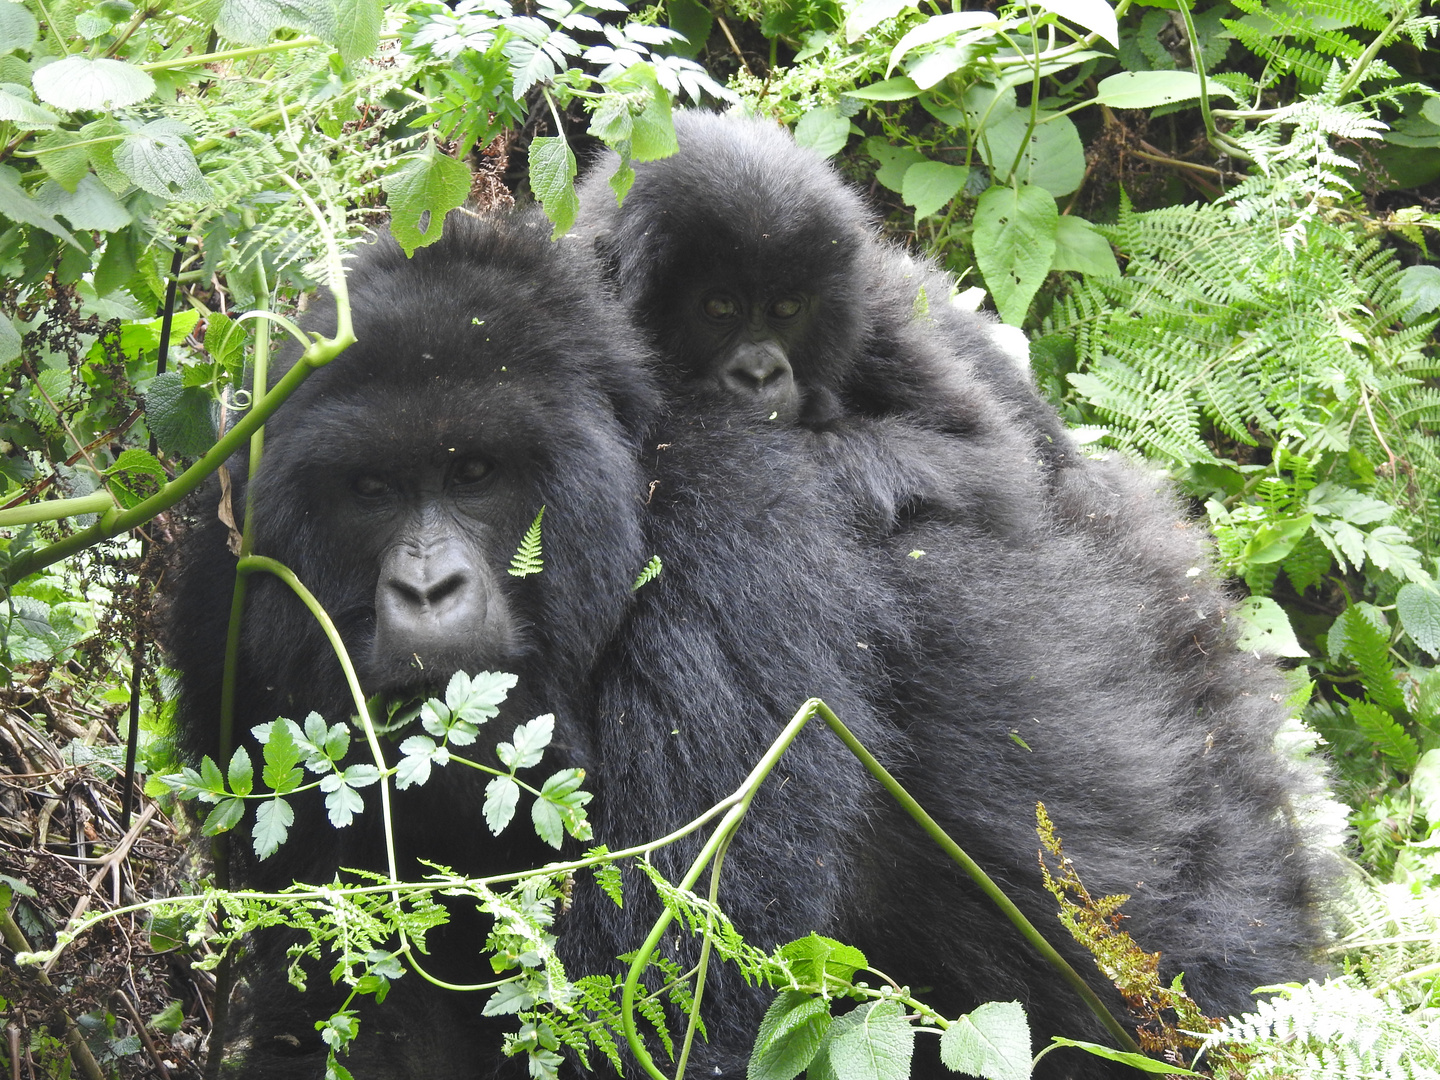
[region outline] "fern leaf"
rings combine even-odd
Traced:
[[[643,586],[658,577],[662,570],[662,563],[659,555],[654,555],[644,566],[632,585],[632,592],[637,591]]]
[[[508,572],[513,576],[521,578],[539,573],[543,570],[543,564],[541,548],[541,525],[545,508],[543,505],[527,529],[515,555],[512,559]]]

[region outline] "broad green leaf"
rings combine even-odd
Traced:
[[[219,801],[207,816],[202,826],[202,835],[214,836],[232,829],[243,819],[244,809],[244,801],[237,798],[227,798]]]
[[[747,1080],[792,1080],[807,1068],[813,1060],[832,1021],[827,1000],[798,991],[786,990],[777,996],[767,1010],[759,1029],[751,1054],[747,1071]]]
[[[185,387],[183,372],[171,371],[157,376],[149,382],[145,397],[146,423],[161,448],[169,455],[180,457],[199,457],[214,443],[216,436],[212,397],[206,392],[194,387]]]
[[[987,124],[981,140],[982,157],[990,165],[997,182],[1004,183],[1014,166],[1016,180],[1043,188],[1057,198],[1075,191],[1083,180],[1085,172],[1085,153],[1077,130],[1070,118],[1040,111],[1034,131],[1030,131],[1024,152],[1019,152],[1029,130],[1029,111],[1018,108]]]
[[[468,677],[460,671],[453,675],[446,689],[445,703],[456,716],[473,723],[481,723],[497,714],[500,706],[517,683],[517,677],[509,672],[477,672],[473,677]]]
[[[55,217],[44,210],[24,189],[19,182],[19,173],[10,166],[0,165],[0,214],[18,223],[34,225],[62,239],[76,249],[80,246],[73,236]]]
[[[0,85],[0,122],[8,122],[23,130],[33,130],[55,128],[60,122],[60,118],[49,110],[30,101],[28,96],[22,97],[4,85]],[[13,4],[0,0],[0,8],[15,7]]]
[[[243,747],[236,747],[227,770],[229,788],[234,794],[243,796],[251,793],[253,789],[253,764],[247,750]]]
[[[1262,564],[1280,561],[1290,554],[1303,537],[1309,533],[1313,518],[1310,514],[1299,517],[1265,522],[1254,533],[1240,556],[1245,563]]]
[[[165,198],[181,198],[200,202],[210,196],[209,185],[200,172],[192,151],[186,141],[188,129],[174,121],[161,119],[147,124],[141,129],[128,131],[120,145],[114,149],[114,163],[135,184],[150,193]]]
[[[543,800],[536,800],[532,805],[531,812],[532,822],[537,834],[544,842],[557,849],[561,848],[564,838],[562,813],[553,803]]]
[[[469,194],[473,179],[469,167],[440,151],[432,141],[423,149],[403,158],[382,177],[381,182],[392,215],[391,232],[409,257],[418,248],[434,242],[441,237],[445,217],[452,210],[462,205]]]
[[[847,42],[854,43],[881,23],[898,15],[903,11],[917,6],[917,0],[863,0],[850,11],[845,21],[844,30]]]
[[[927,53],[917,61],[907,65],[907,74],[922,90],[931,88],[953,75],[973,67],[984,52],[981,43],[974,40],[975,35],[967,35],[951,43],[943,45]]]
[[[901,195],[905,202],[914,208],[917,221],[934,214],[947,205],[963,188],[969,176],[968,167],[932,161],[925,161],[911,165],[905,172]]]
[[[219,311],[207,316],[204,344],[205,350],[215,362],[227,368],[234,368],[242,363],[244,351],[248,338],[246,328]]]
[[[544,750],[551,743],[554,727],[554,714],[545,714],[517,726],[510,742],[497,744],[497,753],[509,768],[519,769],[532,767],[542,759]],[[507,749],[501,752],[502,747]]]
[[[825,1056],[837,1080],[895,1080],[909,1076],[916,1031],[906,1019],[900,1003],[889,1000],[863,1003],[833,1021],[825,1035],[823,1043]]]
[[[1031,1069],[1031,1035],[1025,1012],[1019,1002],[995,1002],[985,1003],[953,1022],[940,1038],[940,1056],[943,1064],[950,1070],[989,1080],[1029,1080]]]
[[[1414,643],[1434,657],[1440,657],[1440,593],[1433,584],[1425,585],[1409,582],[1401,587],[1396,597],[1396,612],[1405,631]],[[1440,823],[1440,818],[1432,818],[1432,823]]]
[[[86,147],[72,145],[81,141],[78,133],[66,130],[51,131],[36,140],[34,146],[38,155],[37,159],[47,175],[67,191],[74,192],[89,170],[89,157]]]
[[[1104,78],[1098,85],[1094,102],[1121,109],[1143,109],[1198,98],[1200,94],[1200,76],[1192,71],[1170,70],[1168,71],[1124,72]],[[1215,80],[1207,80],[1206,89],[1211,98],[1223,96],[1234,100],[1235,94]]]
[[[1057,222],[1056,247],[1051,270],[1080,273],[1090,277],[1119,278],[1120,271],[1110,244],[1087,220],[1069,215],[1061,215]]]
[[[1428,750],[1420,757],[1410,776],[1410,789],[1420,804],[1428,822],[1434,827],[1440,822],[1440,748]]]
[[[1406,306],[1405,318],[1412,320],[1440,308],[1440,267],[1427,264],[1417,264],[1403,269],[1397,280],[1399,298]]]
[[[530,180],[532,189],[541,203],[546,215],[554,224],[553,236],[557,237],[567,232],[573,224],[578,210],[578,202],[573,183],[577,170],[575,156],[564,139],[554,137],[532,139],[529,152]]]
[[[518,784],[510,777],[494,777],[487,783],[483,811],[486,823],[493,834],[498,835],[509,823],[512,819],[518,803],[520,792]]]
[[[823,157],[830,157],[842,150],[850,136],[850,120],[840,114],[835,106],[825,106],[808,111],[800,118],[794,130],[796,144],[809,148]]]
[[[81,178],[75,190],[71,193],[52,179],[43,185],[37,193],[36,200],[50,213],[64,217],[74,229],[88,231],[115,232],[131,224],[131,216],[124,206],[96,176],[87,174]]]
[[[671,46],[671,51],[677,55],[693,59],[704,46],[714,25],[714,18],[708,7],[697,0],[671,0],[666,6],[667,19],[671,28],[683,35],[686,41]]]
[[[381,0],[336,0],[337,18],[336,32],[331,40],[345,61],[352,62],[369,57],[378,48],[383,18],[383,5]]]
[[[1043,0],[1043,8],[1090,32],[1098,35],[1115,47],[1119,47],[1117,18],[1113,9],[1105,0]]]
[[[909,30],[891,50],[886,71],[887,78],[902,58],[917,49],[960,33],[974,30],[978,27],[998,28],[999,20],[993,13],[986,11],[954,11],[934,16]]]
[[[92,111],[124,108],[149,98],[156,89],[154,79],[139,67],[114,59],[93,59],[76,54],[37,69],[32,76],[32,83],[38,97],[46,103],[68,111]]]
[[[649,161],[662,159],[676,153],[678,148],[669,96],[660,87],[656,81],[652,70],[647,65],[644,70],[645,77],[642,82],[649,85],[651,92],[650,98],[644,108],[632,117],[631,158],[636,161]]]
[[[259,45],[268,41],[272,33],[279,29],[290,29],[313,35],[332,44],[337,44],[337,11],[334,0],[222,0],[213,26],[223,37],[242,44]]]
[[[1273,600],[1267,597],[1249,597],[1236,606],[1232,615],[1241,623],[1236,645],[1240,649],[1265,655],[1287,657],[1304,657],[1309,655],[1299,644],[1285,611]]]
[[[917,84],[907,76],[898,76],[886,80],[846,90],[846,96],[863,100],[886,101],[904,100],[918,96],[921,91]]]
[[[262,772],[262,779],[269,788],[282,794],[292,790],[302,782],[303,775],[298,767],[304,756],[295,739],[294,726],[290,721],[276,721],[263,745],[264,766]]]
[[[345,828],[351,825],[356,814],[362,812],[364,807],[363,797],[351,787],[332,774],[322,782],[322,789],[327,791],[325,799],[328,819],[334,828]]]
[[[879,137],[873,137],[865,141],[865,151],[881,164],[875,175],[876,180],[885,187],[898,193],[903,190],[904,175],[911,166],[927,160],[921,152],[909,147],[895,147]]]
[[[779,956],[788,962],[794,977],[801,982],[818,987],[831,980],[850,981],[859,969],[867,965],[866,957],[860,950],[831,938],[813,932],[805,937],[785,944],[778,951]]]
[[[263,860],[272,855],[287,838],[289,826],[294,823],[294,811],[287,801],[278,797],[261,803],[257,810],[255,823],[252,829],[252,844],[257,857]]]
[[[22,4],[0,0],[0,52],[22,51],[27,52],[32,49],[38,37],[38,23],[33,14]]]
[[[1054,199],[1045,189],[1031,185],[1018,187],[991,187],[980,196],[975,214],[974,244],[977,262],[1003,320],[1013,326],[1022,325],[1031,301],[1052,265],[1059,214]]]
[[[20,357],[22,348],[22,339],[14,324],[8,316],[0,313],[0,363],[8,363]]]
[[[1123,1063],[1141,1071],[1152,1073],[1195,1077],[1199,1080],[1207,1080],[1204,1075],[1138,1053],[1116,1050],[1107,1046],[1052,1035],[1051,1042],[1055,1046],[1077,1048],[1104,1059]]]

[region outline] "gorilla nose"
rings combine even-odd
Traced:
[[[426,548],[397,546],[388,556],[381,577],[376,611],[380,622],[410,637],[427,638],[444,636],[476,618],[483,599],[472,569],[459,546],[452,542]]]
[[[739,352],[721,371],[721,380],[724,387],[737,397],[785,397],[793,393],[793,372],[787,359],[777,351],[756,348]]]

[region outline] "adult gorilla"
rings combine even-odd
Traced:
[[[585,181],[581,233],[595,244],[634,319],[658,346],[670,397],[705,410],[714,426],[763,422],[811,433],[810,458],[835,469],[834,501],[864,513],[879,577],[902,594],[910,623],[886,658],[896,691],[892,748],[905,781],[1039,925],[1060,931],[1034,862],[1033,804],[1045,801],[1092,893],[1129,892],[1127,928],[1214,1013],[1243,1009],[1254,986],[1310,975],[1320,931],[1314,905],[1325,874],[1297,819],[1297,806],[1319,788],[1314,776],[1275,755],[1283,689],[1274,671],[1236,652],[1224,620],[1231,601],[1207,568],[1204,530],[1185,527],[1172,499],[1138,469],[1076,458],[1055,414],[991,340],[982,320],[950,309],[932,271],[877,243],[855,198],[830,168],[764,121],[696,113],[677,115],[678,156],[638,166],[635,185],[618,210],[602,174]],[[993,997],[1020,997],[1040,1034],[1096,1035],[1092,1020],[970,885],[891,817],[886,840],[867,850],[849,934],[893,978],[933,988],[933,1000],[952,1015]],[[1109,1065],[1049,1057],[1048,1070],[1104,1076]],[[1072,945],[1063,946],[1081,970],[1095,969]],[[928,315],[914,303],[919,285],[928,293]]]
[[[557,716],[553,760],[587,769],[596,838],[615,846],[660,835],[729,795],[804,698],[822,693],[871,743],[881,743],[867,696],[884,684],[877,658],[894,609],[819,491],[827,484],[790,431],[713,430],[681,413],[659,425],[652,380],[619,311],[596,301],[593,279],[561,258],[533,219],[479,221],[453,214],[441,241],[408,261],[388,237],[363,251],[349,278],[358,344],[310,377],[268,425],[264,465],[249,492],[233,464],[235,521],[253,498],[256,552],[290,565],[335,619],[367,692],[411,696],[443,688],[452,670],[510,670],[520,685],[481,739],[544,711]],[[806,731],[757,799],[727,858],[721,904],[757,945],[834,930],[872,788],[854,761],[824,730]],[[280,714],[301,721],[312,710],[337,723],[352,710],[336,661],[312,619],[278,579],[253,576],[241,644],[236,738]],[[182,679],[180,727],[189,754],[216,753],[221,660],[234,566],[215,487],[182,551],[168,640]],[[348,1063],[357,1076],[442,1078],[467,1074],[498,1055],[498,1035],[479,1026],[480,999],[436,992],[413,975],[399,980]],[[483,825],[483,777],[452,766],[394,799],[400,851],[410,872],[421,856],[473,874],[537,865],[554,857],[514,824],[497,842]],[[335,1002],[299,998],[284,985],[284,940],[261,938],[252,981],[242,1076],[319,1076],[324,1053],[312,1026]],[[330,878],[338,867],[384,867],[374,799],[352,827],[332,830],[318,802],[300,803],[290,841],[263,863],[233,843],[235,884],[265,888]],[[583,879],[561,924],[562,951],[576,973],[615,969],[615,956],[639,945],[657,909],[645,886],[632,887],[622,912]],[[710,1043],[697,1049],[694,1068],[739,1077],[768,995],[722,970],[708,992]],[[485,928],[459,921],[431,945],[441,975],[477,981]],[[543,572],[521,580],[505,573],[522,534],[543,505]],[[658,553],[664,573],[632,595],[636,571]],[[669,872],[689,863],[698,841],[659,859]],[[322,299],[307,325],[329,330],[332,305]]]

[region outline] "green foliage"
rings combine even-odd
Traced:
[[[515,577],[524,577],[539,573],[544,569],[541,550],[541,525],[545,508],[542,506],[527,530],[516,553],[512,559],[508,572]]]

